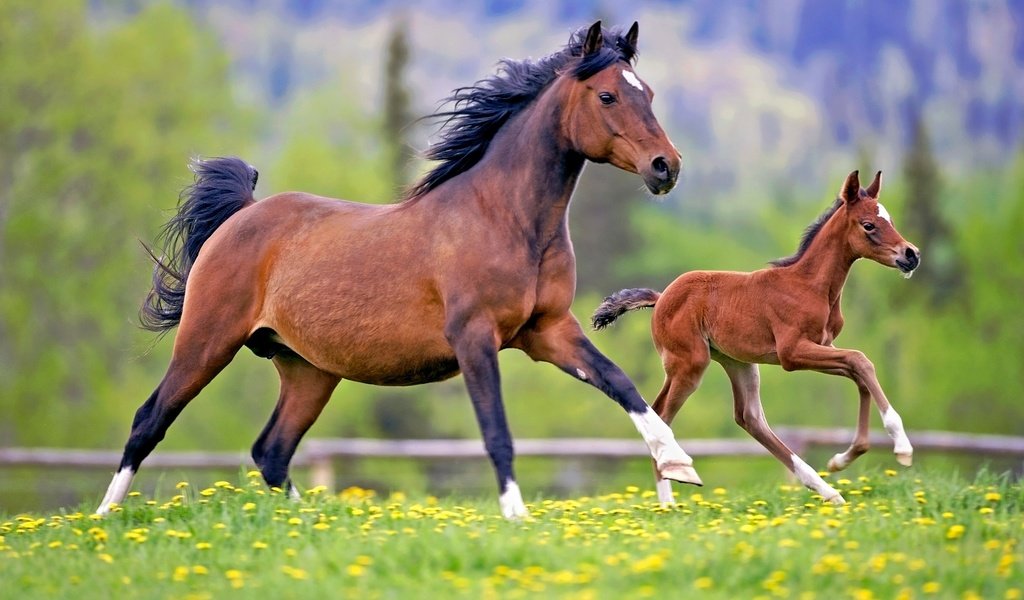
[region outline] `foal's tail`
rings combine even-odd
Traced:
[[[611,324],[620,316],[626,312],[643,308],[649,308],[654,306],[661,294],[655,290],[643,288],[635,288],[633,289],[625,289],[608,296],[595,311],[592,317],[592,324],[595,329],[599,330]]]
[[[180,195],[177,212],[163,228],[157,239],[164,249],[163,257],[158,257],[150,247],[143,245],[155,263],[152,287],[140,311],[140,319],[143,327],[149,330],[163,333],[176,326],[181,318],[187,279],[191,268],[203,244],[230,216],[254,202],[253,193],[259,175],[255,168],[236,157],[191,160],[190,167],[195,175],[193,184],[185,188]]]

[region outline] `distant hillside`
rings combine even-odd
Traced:
[[[599,1],[492,0],[469,5],[452,1],[282,0],[271,2],[193,0],[187,3],[199,20],[213,26],[233,57],[238,91],[247,100],[281,110],[304,92],[324,86],[341,86],[371,119],[377,115],[382,86],[381,52],[392,23],[399,16],[408,22],[413,53],[409,73],[417,115],[431,112],[450,90],[490,73],[499,57],[543,56],[564,43],[570,30],[602,16],[609,23],[641,22],[640,73],[659,94],[654,107],[685,156],[687,189],[700,194],[736,193],[768,182],[786,189],[795,176],[819,189],[852,167],[893,169],[901,159],[913,119],[923,117],[944,167],[958,170],[1001,164],[1021,142],[1024,123],[1024,1],[946,2],[936,0],[868,1],[774,0],[766,3],[710,0],[623,3]],[[423,148],[431,130],[422,125],[410,132],[412,145]],[[853,165],[854,155],[870,158],[874,164]]]

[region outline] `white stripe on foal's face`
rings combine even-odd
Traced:
[[[892,222],[890,215],[884,206],[879,202],[877,205],[877,215],[887,221],[891,224]]]
[[[623,69],[622,74],[625,80],[631,85],[641,91],[644,91],[644,88],[642,84],[635,74],[629,70]]]

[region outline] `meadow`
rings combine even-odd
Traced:
[[[267,489],[256,472],[240,474],[239,482],[218,481],[204,487],[180,481],[169,498],[150,499],[135,493],[105,519],[90,515],[91,505],[52,514],[0,515],[0,596],[24,598],[166,598],[509,597],[603,598],[622,597],[794,598],[997,598],[1009,600],[1024,598],[1024,484],[983,472],[971,481],[947,473],[885,470],[829,479],[850,502],[840,508],[827,505],[801,486],[788,484],[737,489],[677,487],[677,506],[665,509],[655,501],[654,491],[632,487],[600,495],[567,499],[527,498],[531,517],[518,523],[500,518],[494,498],[379,496],[370,490],[352,487],[334,495],[313,487],[297,502],[275,489]]]

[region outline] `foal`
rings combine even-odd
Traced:
[[[856,170],[848,176],[834,205],[806,230],[796,255],[772,262],[773,267],[749,273],[696,271],[681,275],[661,293],[648,289],[625,289],[605,299],[592,316],[594,328],[602,329],[626,311],[654,306],[651,333],[668,376],[652,408],[669,424],[688,397],[695,391],[711,358],[721,364],[732,383],[735,421],[785,465],[806,486],[834,504],[844,504],[843,497],[773,434],[765,419],[759,395],[759,363],[780,365],[786,370],[811,370],[848,377],[856,383],[861,394],[858,426],[851,447],[828,461],[828,471],[842,470],[868,449],[869,400],[873,398],[882,416],[883,425],[894,442],[897,461],[908,467],[912,461],[912,448],[897,412],[892,408],[878,382],[873,364],[860,351],[835,348],[833,344],[843,325],[839,300],[852,263],[863,257],[900,270],[908,279],[921,260],[918,249],[899,235],[883,205],[878,202],[881,180],[880,171],[866,190],[861,188]],[[672,503],[671,482],[657,476],[658,498],[663,503]]]

